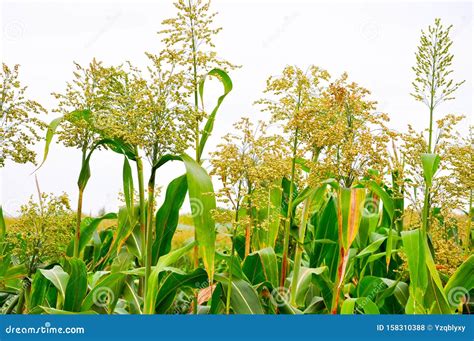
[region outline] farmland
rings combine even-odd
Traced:
[[[456,76],[453,46],[457,44],[451,24],[437,18],[421,31],[412,53],[411,92],[405,96],[420,105],[419,118],[426,126],[419,131],[410,125],[402,132],[390,126],[391,113],[379,112],[376,101],[366,87],[346,72],[339,74],[318,65],[288,65],[270,75],[253,98],[256,114],[233,118],[232,130],[220,137],[216,146],[211,143],[230,97],[239,97],[232,75],[246,66],[223,59],[215,42],[221,30],[214,22],[217,15],[209,2],[176,0],[173,16],[162,21],[158,35],[162,48],[158,53],[145,53],[148,65],[143,69],[128,61],[113,66],[94,58],[87,65],[76,63],[63,91],[53,93],[55,108],[51,113],[40,104],[43,100],[30,98],[27,87],[21,80],[22,66],[3,63],[1,89],[0,168],[15,164],[34,165],[33,177],[44,170],[59,145],[77,152],[77,167],[70,166],[76,180],[74,195],[43,192],[37,177],[31,198],[14,214],[0,209],[0,310],[2,314],[422,314],[470,314],[474,307],[473,202],[472,126],[466,130],[471,112],[458,113],[444,112],[442,104],[455,102],[457,93],[467,84]],[[85,213],[97,158],[110,154],[120,159],[120,206],[111,211],[97,208],[98,215]],[[164,167],[173,167],[173,180],[159,187]],[[208,90],[218,85],[218,92]]]

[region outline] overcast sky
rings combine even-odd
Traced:
[[[467,81],[457,93],[457,99],[440,107],[436,118],[448,113],[461,113],[468,116],[463,126],[468,127],[472,114],[472,29],[473,11],[471,2],[360,2],[268,0],[212,0],[212,9],[219,12],[214,23],[224,28],[215,41],[220,56],[243,67],[231,73],[234,88],[221,107],[213,135],[207,146],[207,151],[212,150],[221,137],[231,129],[233,123],[243,115],[255,118],[265,118],[252,103],[261,96],[267,76],[278,75],[285,65],[292,64],[305,68],[312,63],[326,69],[336,78],[346,70],[350,78],[372,91],[372,98],[378,101],[378,111],[387,112],[391,118],[390,127],[404,131],[408,122],[421,129],[428,124],[427,109],[410,97],[414,56],[421,32],[439,16],[445,24],[453,24],[454,79]],[[74,61],[87,65],[94,56],[108,64],[118,64],[128,59],[140,67],[146,64],[145,51],[159,52],[160,42],[156,32],[161,29],[161,21],[174,15],[175,11],[171,0],[139,1],[2,1],[2,61],[9,65],[21,64],[20,77],[24,85],[28,85],[28,95],[46,107],[51,113],[43,119],[49,121],[57,116],[51,112],[56,102],[49,93],[64,90],[65,82],[71,79]],[[121,189],[122,157],[110,152],[103,152],[93,155],[92,176],[85,193],[84,208],[85,213],[95,213],[103,207],[108,211],[116,210],[118,193]],[[52,144],[48,161],[37,173],[42,191],[55,193],[68,192],[75,206],[80,159],[79,151]],[[33,166],[8,163],[0,173],[1,199],[5,211],[11,215],[35,192]],[[178,163],[160,168],[158,184],[164,186],[178,174],[175,168],[182,166]],[[44,146],[42,142],[36,149],[40,152]]]

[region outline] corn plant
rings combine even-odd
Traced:
[[[270,122],[241,118],[210,155],[210,171],[206,167],[206,147],[226,98],[234,88],[229,73],[235,66],[217,57],[213,40],[221,28],[214,28],[209,2],[177,0],[177,17],[163,21],[163,50],[156,54],[146,53],[150,65],[142,71],[129,62],[109,67],[94,59],[86,68],[75,63],[74,77],[62,94],[55,94],[61,116],[51,121],[45,136],[43,164],[47,158],[55,135],[63,145],[81,150],[77,211],[71,212],[66,196],[50,197],[40,193],[39,201],[23,206],[19,217],[6,216],[0,206],[0,312],[7,314],[449,314],[471,312],[470,295],[474,293],[472,239],[471,137],[462,139],[455,129],[462,117],[449,114],[437,122],[440,136],[433,140],[434,111],[441,102],[451,99],[461,84],[450,80],[452,62],[450,28],[444,29],[439,20],[423,34],[417,55],[413,96],[428,106],[431,118],[427,137],[411,128],[404,134],[387,129],[388,115],[379,113],[368,89],[350,80],[346,73],[335,79],[320,67],[285,66],[280,76],[268,78],[264,98],[255,102],[272,115]],[[37,103],[23,100],[24,89],[17,82],[17,67],[12,71],[4,66],[2,111],[26,140],[23,145],[6,133],[0,166],[7,161],[35,163],[30,143],[38,138],[35,130],[46,125],[32,118],[43,109]],[[82,211],[84,193],[93,168],[92,156],[111,151],[123,157],[122,172],[123,207],[88,218]],[[185,171],[167,184],[163,203],[157,208],[155,186],[165,165],[171,162]],[[210,77],[218,80],[223,90],[209,107],[204,105]],[[192,216],[184,214],[182,207],[188,195]],[[179,225],[192,225],[191,239]],[[446,253],[456,265],[446,269]],[[425,187],[421,201],[417,189]],[[22,97],[15,103],[15,90]]]

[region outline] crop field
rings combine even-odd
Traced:
[[[219,15],[207,0],[175,0],[173,16],[158,20],[161,51],[146,54],[148,65],[143,69],[128,61],[112,65],[94,58],[87,64],[74,63],[73,71],[64,77],[64,90],[53,94],[55,109],[46,111],[41,98],[32,98],[22,79],[24,66],[4,63],[1,72],[0,169],[17,163],[32,166],[31,180],[41,173],[29,190],[32,197],[15,212],[0,207],[0,313],[7,314],[469,314],[474,310],[473,199],[473,128],[469,125],[471,112],[447,113],[442,104],[455,102],[469,75],[457,72],[453,49],[458,43],[449,20],[433,18],[429,26],[421,27],[411,51],[403,51],[412,61],[410,92],[403,95],[420,106],[414,115],[425,127],[417,130],[406,122],[404,131],[391,127],[392,114],[379,111],[377,100],[362,82],[348,73],[333,72],[322,65],[288,65],[270,74],[252,100],[255,114],[232,117],[233,129],[222,135],[215,135],[230,98],[239,98],[235,73],[247,73],[247,67],[221,58],[218,41],[221,28],[215,22]],[[94,198],[89,193],[101,155],[113,155],[120,160],[119,172],[120,204],[115,210],[97,208],[91,215],[85,208]],[[77,180],[75,193],[48,193],[41,190],[45,167],[58,150],[58,144],[76,152],[78,162],[67,166]],[[173,180],[161,186],[163,168],[173,169]]]

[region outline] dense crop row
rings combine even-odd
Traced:
[[[136,314],[176,313],[215,314],[320,314],[468,313],[473,306],[469,299],[474,287],[474,257],[472,253],[472,139],[455,133],[462,116],[447,115],[436,121],[438,105],[453,98],[461,83],[451,80],[452,64],[450,30],[437,21],[422,34],[414,68],[413,97],[426,105],[429,124],[425,132],[399,133],[388,128],[388,115],[377,112],[368,90],[349,80],[347,73],[335,79],[323,68],[286,66],[280,76],[268,78],[263,97],[254,104],[262,111],[271,114],[271,122],[240,119],[213,152],[206,150],[207,141],[218,121],[220,107],[232,90],[231,72],[239,67],[217,57],[212,38],[221,30],[212,27],[213,16],[206,1],[176,1],[177,16],[164,21],[161,33],[164,49],[157,55],[147,53],[150,67],[143,71],[128,63],[109,67],[94,59],[86,68],[78,65],[64,93],[55,93],[60,115],[47,126],[35,117],[46,110],[38,103],[27,99],[18,79],[18,67],[3,66],[2,79],[1,166],[8,162],[35,163],[35,155],[29,146],[40,141],[45,144],[43,164],[54,150],[53,139],[81,151],[81,167],[78,171],[78,208],[71,210],[67,196],[46,195],[38,189],[39,197],[22,207],[19,217],[0,217],[0,307],[4,313],[81,313]],[[123,157],[123,208],[97,217],[84,217],[82,208],[93,165],[92,156],[99,152],[116,153]],[[168,184],[161,207],[157,207],[156,180],[164,164],[171,163],[186,171]],[[186,218],[181,212],[185,200],[189,200],[194,237],[191,242],[178,242],[178,224]],[[221,82],[223,91],[211,108],[203,106],[206,83],[211,77]]]

